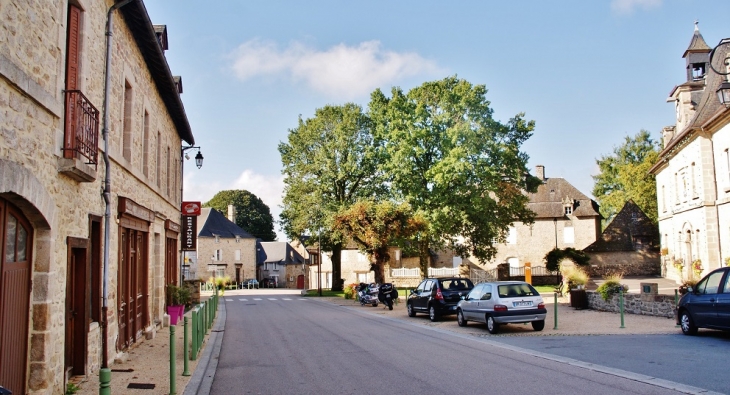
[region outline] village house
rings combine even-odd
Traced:
[[[89,0],[30,2],[23,0],[4,0],[0,12],[0,126],[0,285],[0,384],[15,394],[63,394],[70,376],[96,377],[100,368],[155,333],[165,314],[165,284],[178,282],[181,185],[181,146],[195,143],[180,96],[182,81],[171,74],[164,55],[169,45],[166,27],[152,25],[143,3]],[[104,273],[108,273],[108,292],[104,293]],[[106,36],[107,25],[114,35]]]
[[[271,282],[266,286],[276,288],[305,289],[308,283],[308,275],[307,260],[292,245],[287,242],[265,242],[259,241],[257,244],[257,278],[262,285],[265,279]]]
[[[679,282],[694,278],[698,279],[707,272],[730,263],[730,125],[730,87],[726,75],[730,70],[724,62],[730,52],[730,41],[723,40],[714,52],[709,48],[695,23],[695,29],[689,45],[683,56],[686,67],[686,81],[672,89],[667,100],[674,104],[677,124],[663,128],[663,146],[657,164],[649,171],[656,176],[661,251],[666,277]]]

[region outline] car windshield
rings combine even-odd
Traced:
[[[498,294],[500,298],[520,297],[533,296],[537,296],[540,294],[530,285],[526,283],[522,284],[507,284],[498,286]]]
[[[445,279],[440,281],[442,289],[451,290],[465,290],[463,291],[469,290],[473,288],[473,283],[469,279],[463,278],[465,279]]]

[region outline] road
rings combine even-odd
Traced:
[[[631,393],[640,394],[672,394],[702,392],[696,382],[684,383],[647,378],[641,375],[640,364],[613,366],[592,361],[570,353],[571,347],[555,347],[561,340],[548,341],[538,338],[502,338],[498,341],[488,338],[469,336],[409,323],[408,319],[396,319],[366,314],[367,307],[346,307],[292,295],[240,295],[225,297],[227,317],[217,369],[210,394],[363,394],[384,393],[395,394],[440,393],[477,394],[490,393],[523,395],[527,393],[552,394],[580,393],[601,394]],[[627,340],[628,336],[572,337],[587,342],[598,339],[615,339],[589,352],[600,356],[601,350],[615,352]],[[666,361],[668,373],[675,369],[686,369],[682,361]],[[627,356],[640,353],[641,347],[628,343],[625,348]],[[726,392],[720,387],[713,391]],[[643,346],[651,343],[644,339]]]

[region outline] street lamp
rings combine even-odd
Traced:
[[[723,62],[726,67],[726,71],[720,71],[714,68],[713,63],[713,58],[715,54],[717,49],[722,46],[730,44],[730,38],[723,38],[718,45],[713,48],[709,55],[709,59],[708,63],[712,71],[719,75],[726,76],[730,74],[730,71],[728,71],[727,66],[730,65],[730,57],[726,52],[725,57],[724,62]],[[730,83],[726,80],[721,84],[716,92],[718,96],[719,102],[727,107],[730,106]]]
[[[184,159],[189,159],[189,155],[185,152],[191,149],[197,149],[198,151],[195,157],[195,162],[198,169],[202,167],[204,159],[199,146],[190,145],[181,147],[181,154],[180,167],[181,171],[180,188],[180,195],[181,203],[183,200],[183,195],[184,187],[183,189],[184,179]],[[181,244],[180,253],[180,266],[179,264],[180,272],[179,276],[180,284],[178,285],[182,285],[184,279],[183,276],[184,252]],[[181,226],[184,222],[184,214],[182,210],[180,211],[181,217]],[[182,239],[181,242],[182,245]]]

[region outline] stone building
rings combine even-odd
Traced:
[[[505,242],[497,245],[497,254],[492,261],[479,265],[483,268],[492,269],[499,263],[508,263],[513,271],[529,262],[534,267],[544,266],[544,256],[553,249],[571,247],[580,251],[595,241],[601,233],[601,220],[598,204],[575,188],[564,178],[546,178],[544,166],[537,166],[535,176],[542,180],[543,184],[539,186],[537,192],[529,194],[528,206],[535,214],[534,224],[528,225],[518,222],[511,227]]]
[[[656,276],[661,273],[660,254],[658,243],[658,228],[633,201],[629,200],[608,225],[597,240],[583,250],[591,258],[588,272],[591,277],[600,277],[608,275],[619,274],[625,276]]]
[[[727,264],[730,259],[730,177],[730,109],[719,100],[718,91],[722,84],[727,82],[727,77],[717,73],[713,69],[723,73],[730,71],[723,62],[730,52],[730,42],[718,46],[711,60],[712,49],[707,45],[696,24],[689,46],[683,55],[686,66],[686,81],[672,89],[667,100],[674,104],[677,124],[663,128],[663,146],[658,162],[650,171],[656,178],[662,258],[667,262],[666,277],[682,282],[687,279],[699,277],[709,271]]]
[[[257,239],[234,223],[235,211],[233,206],[229,206],[228,218],[213,208],[203,208],[198,221],[197,258],[191,266],[191,271],[195,272],[198,278],[205,280],[211,277],[222,277],[227,276],[237,283],[241,282],[245,279],[256,278],[256,253]]]
[[[107,70],[107,15],[115,0],[42,1],[3,0],[0,10],[0,142],[0,374],[0,384],[16,394],[63,394],[69,375],[95,376],[105,360],[110,366],[116,356],[153,334],[164,318],[164,284],[177,282],[181,164],[179,147],[195,144],[178,89],[164,56],[168,40],[165,26],[153,27],[142,1],[133,1],[110,13],[113,26],[110,66]],[[105,262],[108,269],[108,310],[103,309]],[[102,133],[106,123],[109,137],[104,141]]]
[[[303,255],[288,242],[263,242],[259,241],[257,244],[257,278],[260,283],[265,279],[270,279],[276,288],[306,289],[308,282],[308,278],[307,261]]]

